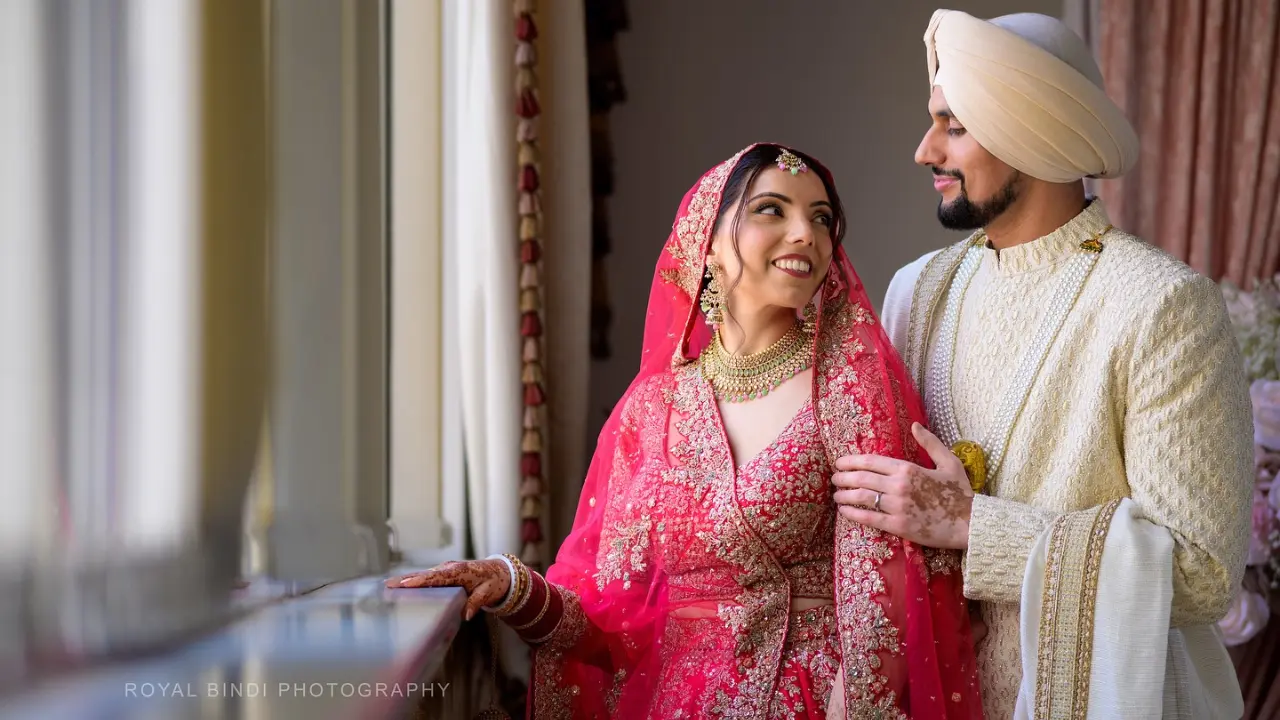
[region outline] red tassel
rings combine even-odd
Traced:
[[[521,243],[520,255],[521,263],[526,264],[530,264],[537,263],[540,258],[540,248],[537,240],[528,240]]]
[[[540,337],[542,333],[542,327],[540,319],[536,312],[528,312],[523,315],[522,322],[521,333],[523,337]]]
[[[536,384],[525,385],[524,392],[524,406],[541,406],[545,401],[545,395],[540,385]],[[534,473],[524,473],[527,474],[536,474]]]
[[[522,168],[520,180],[520,191],[533,193],[538,190],[540,185],[538,173],[535,167],[531,165],[527,165]]]
[[[521,472],[523,476],[536,478],[541,476],[541,455],[538,453],[523,453],[521,459]]]
[[[541,542],[543,538],[540,520],[531,518],[523,520],[522,525],[522,542],[527,543],[536,543]]]
[[[538,101],[536,91],[530,89],[526,89],[520,93],[516,110],[518,116],[524,118],[531,118],[540,115],[540,105]]]
[[[516,37],[519,41],[528,42],[535,40],[538,36],[536,25],[532,17],[528,14],[521,14],[517,20],[516,25]]]

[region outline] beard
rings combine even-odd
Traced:
[[[943,227],[951,230],[970,231],[982,228],[990,224],[1008,210],[1019,197],[1019,188],[1020,172],[1015,171],[1003,187],[987,200],[975,203],[968,197],[963,175],[956,171],[942,171],[935,168],[934,173],[960,179],[960,195],[950,203],[940,199],[937,211],[938,220]]]

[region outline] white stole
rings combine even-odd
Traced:
[[[1215,625],[1169,628],[1173,591],[1173,537],[1167,529],[1141,518],[1136,504],[1126,499],[1058,517],[1038,540],[1028,560],[1021,598],[1022,680],[1015,713],[1016,720],[1048,720],[1060,718],[1149,718],[1211,720],[1236,720],[1243,715],[1243,702],[1235,671]]]

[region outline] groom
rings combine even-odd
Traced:
[[[1242,710],[1239,687],[1216,629],[1241,581],[1248,535],[1252,479],[1252,418],[1243,365],[1216,284],[1113,225],[1100,201],[1085,196],[1083,177],[1119,177],[1138,160],[1138,141],[1126,118],[1105,94],[1099,70],[1083,41],[1056,19],[1024,13],[986,21],[939,9],[926,31],[931,123],[915,155],[941,195],[937,216],[944,227],[976,231],[968,240],[919,259],[896,273],[884,304],[884,324],[925,398],[933,432],[914,429],[937,469],[875,456],[843,457],[837,464],[835,497],[847,517],[927,546],[965,550],[964,594],[977,603],[989,633],[978,649],[987,717],[1240,717]]]

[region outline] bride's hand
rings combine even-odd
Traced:
[[[881,530],[922,546],[947,549],[967,549],[969,529],[974,495],[963,465],[943,442],[917,422],[912,428],[914,438],[933,460],[936,469],[927,469],[905,460],[869,455],[860,455],[838,458],[832,482],[837,489],[833,496],[840,513],[848,519]]]
[[[469,621],[482,607],[494,605],[506,597],[510,587],[510,573],[504,561],[488,559],[462,562],[449,562],[422,572],[390,578],[386,582],[387,588],[462,587],[469,596],[464,609],[464,618]]]

